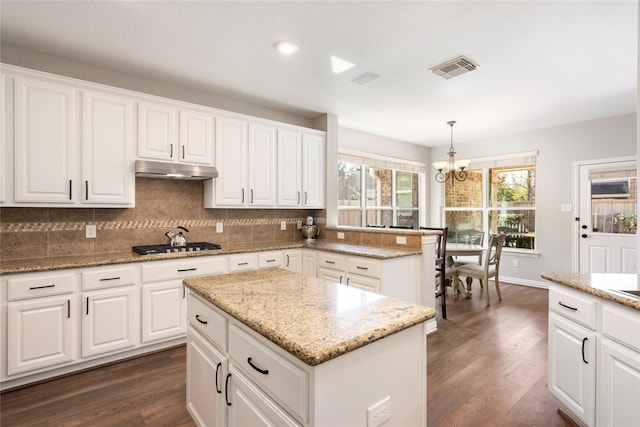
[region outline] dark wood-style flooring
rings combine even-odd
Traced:
[[[448,300],[448,320],[442,320],[438,308],[438,332],[428,336],[428,426],[569,426],[573,425],[557,414],[557,407],[547,393],[547,290],[502,284],[503,302],[498,302],[493,287],[491,291],[492,306],[485,308],[482,292],[475,281],[471,299]],[[1,427],[26,426],[194,426],[185,407],[185,346],[176,348],[1,394],[0,423]]]

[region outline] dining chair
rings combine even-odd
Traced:
[[[448,228],[423,227],[419,227],[420,230],[429,230],[442,231],[437,237],[436,246],[436,258],[435,267],[437,287],[436,286],[435,296],[436,300],[441,297],[441,307],[443,320],[447,318],[446,309],[446,290],[448,281],[454,272],[448,270],[446,264],[446,239]]]
[[[466,229],[464,230],[459,230],[454,232],[454,241],[460,243],[474,244],[483,245],[484,241],[485,232],[480,230],[470,229]],[[456,267],[469,264],[476,264],[480,265],[482,261],[482,254],[476,259],[471,260],[469,259],[461,259],[456,256],[453,266]],[[466,282],[468,292],[470,291],[473,278],[467,277]]]
[[[501,253],[506,238],[506,234],[496,235],[491,237],[486,255],[481,264],[470,263],[456,267],[456,273],[460,276],[475,278],[479,279],[481,287],[483,287],[483,282],[488,282],[489,278],[494,278],[498,299],[502,301],[499,285],[499,269]],[[490,306],[489,287],[488,285],[484,291],[486,305]]]

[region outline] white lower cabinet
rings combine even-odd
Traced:
[[[300,273],[308,277],[317,277],[317,256],[315,250],[302,249],[302,264],[301,269],[302,269]]]
[[[187,340],[187,408],[197,425],[202,426],[227,426],[227,404],[225,398],[225,386],[228,370],[228,360],[226,356],[203,338],[194,328],[190,325]]]
[[[549,317],[549,345],[548,386],[551,394],[585,424],[594,426],[595,402],[595,387],[596,365],[595,355],[596,339],[595,332],[580,326],[552,312]]]
[[[568,415],[581,425],[590,426],[635,426],[640,424],[640,312],[567,287],[551,284],[549,294],[549,334],[548,385],[550,393]]]
[[[182,335],[186,333],[186,290],[179,280],[157,284],[148,284],[142,285],[142,343],[157,341]]]
[[[82,356],[85,357],[103,354],[134,347],[138,342],[136,331],[138,324],[137,318],[139,311],[138,306],[137,289],[134,285],[109,290],[88,292],[83,294],[84,312],[82,323]]]
[[[77,340],[76,333],[79,320],[77,314],[77,297],[73,294],[74,279],[72,275],[56,273],[52,274],[27,274],[22,277],[9,278],[1,293],[6,293],[7,304],[6,309],[7,316],[6,347],[6,376],[53,367],[73,361],[76,357]]]

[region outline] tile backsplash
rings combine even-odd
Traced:
[[[327,215],[324,210],[286,209],[204,209],[202,181],[188,181],[144,178],[136,178],[136,208],[0,208],[0,259],[16,259],[71,255],[80,255],[130,251],[132,246],[164,243],[168,241],[164,233],[174,225],[181,225],[188,229],[187,240],[192,242],[205,241],[227,245],[235,243],[266,243],[302,239],[296,223],[310,214],[322,230]],[[96,224],[97,232],[95,239],[86,239],[85,234],[86,224]],[[216,223],[223,223],[223,233],[216,233]],[[281,221],[286,221],[286,230],[281,230]]]

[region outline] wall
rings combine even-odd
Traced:
[[[297,227],[297,221],[309,215],[319,218],[322,225],[325,216],[323,210],[233,209],[203,209],[203,183],[199,181],[190,181],[136,178],[136,207],[128,209],[58,208],[1,208],[0,213],[0,260],[58,256],[83,255],[127,251],[134,245],[161,244],[169,242],[164,233],[173,225],[183,225],[190,231],[185,234],[189,242],[207,241],[220,244],[224,247],[240,243],[266,243],[301,240],[302,236]],[[96,239],[85,239],[85,224],[97,224]],[[215,233],[217,222],[223,222],[223,233]],[[281,221],[287,221],[287,230],[280,230]]]
[[[496,155],[538,150],[536,179],[537,215],[536,233],[539,256],[535,257],[518,256],[520,265],[517,269],[512,266],[513,255],[503,252],[504,260],[501,266],[501,276],[517,283],[546,284],[540,277],[541,272],[572,272],[575,239],[574,232],[576,225],[577,207],[573,206],[573,212],[560,212],[560,206],[564,203],[574,204],[575,196],[574,192],[575,178],[574,164],[579,161],[623,157],[636,155],[636,113],[571,124],[496,138],[465,143],[454,143],[458,156],[463,159],[481,158]],[[441,219],[442,185],[430,180],[432,198],[431,217]],[[448,147],[432,148],[431,158],[445,158]]]

